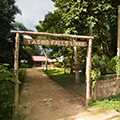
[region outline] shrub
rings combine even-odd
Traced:
[[[29,65],[27,64],[22,63],[20,66],[20,68],[29,68]]]
[[[99,78],[101,74],[102,73],[98,70],[91,70],[91,76],[90,74],[92,81],[92,86],[94,89],[97,84],[97,81]]]
[[[19,69],[19,79],[22,83],[25,78],[26,73],[26,69]]]
[[[0,120],[12,120],[13,103],[14,101],[14,73],[13,69],[8,69],[9,65],[10,64],[3,64],[1,65],[0,66]],[[23,81],[25,76],[26,70],[24,69],[20,69],[19,72],[19,80],[22,81]]]
[[[4,65],[0,65],[0,119],[3,120],[9,120],[11,119],[12,111],[12,107],[14,95],[13,94],[14,81],[14,77],[13,70],[8,70],[8,68],[6,68],[10,65],[6,64],[2,64]]]

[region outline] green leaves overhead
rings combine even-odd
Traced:
[[[63,28],[64,24],[61,18],[62,14],[57,10],[55,10],[54,13],[50,12],[47,12],[49,13],[45,15],[45,17],[44,21],[39,21],[40,25],[36,25],[35,27],[38,31],[42,32],[57,33],[64,33],[64,26]]]
[[[100,56],[107,56],[114,57],[112,56],[116,55],[116,49],[117,43],[116,45],[117,39],[117,8],[119,3],[120,5],[120,1],[118,0],[71,0],[51,0],[56,4],[54,4],[57,9],[52,13],[49,12],[45,17],[44,21],[40,21],[40,24],[36,26],[37,30],[43,32],[59,33],[63,34],[62,33],[82,35],[89,35],[89,26],[92,25],[93,29],[93,35],[95,39],[94,38],[93,45],[93,56],[95,53],[99,55]],[[86,48],[77,48],[82,52],[78,52],[79,55],[78,56],[81,61],[84,61],[86,55],[81,54],[86,52]],[[61,47],[50,47],[53,49],[54,53],[60,51],[59,54],[61,51],[61,56],[63,53],[63,51]],[[68,49],[64,49],[66,52],[67,50]]]

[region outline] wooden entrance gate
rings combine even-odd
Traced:
[[[91,36],[72,35],[64,34],[55,34],[49,33],[37,32],[21,31],[12,31],[10,32],[16,34],[15,48],[14,63],[14,73],[15,79],[14,96],[14,114],[16,114],[16,110],[18,105],[19,93],[19,87],[18,70],[18,62],[19,50],[19,46],[20,34],[29,35],[45,36],[49,36],[62,38],[66,38],[83,39],[89,39],[88,46],[86,61],[86,106],[88,106],[90,101],[90,77],[91,63],[91,59],[92,45],[92,41],[94,38],[92,35],[92,30],[91,28],[90,33]],[[73,41],[54,40],[34,39],[24,39],[24,43],[26,44],[37,45],[51,45],[56,46],[54,45],[59,46],[72,46],[81,47],[85,47],[87,46],[87,42]]]

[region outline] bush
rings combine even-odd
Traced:
[[[90,76],[92,80],[92,86],[94,89],[97,84],[97,81],[100,77],[101,73],[100,70],[91,70],[91,72]]]
[[[19,69],[19,77],[20,83],[21,81],[22,83],[25,78],[26,73],[26,69]]]
[[[3,120],[9,120],[11,119],[12,111],[12,107],[14,95],[13,94],[14,81],[14,77],[13,70],[8,70],[8,68],[6,68],[10,65],[6,64],[2,64],[4,65],[0,65],[0,119]]]
[[[27,64],[22,63],[20,66],[20,68],[29,68],[29,65]]]
[[[100,69],[102,75],[105,75],[107,71],[106,72],[106,68],[108,68],[108,66],[109,58],[106,56],[104,55],[100,56],[99,57],[96,53],[92,58],[91,62],[92,60],[92,69]]]
[[[9,65],[10,64],[3,64],[1,65],[0,66],[0,120],[12,120],[13,103],[14,101],[14,73],[13,69],[8,69]],[[26,70],[24,69],[20,69],[19,72],[19,80],[22,81],[23,81],[23,80],[25,76]]]

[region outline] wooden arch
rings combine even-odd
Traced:
[[[14,76],[15,80],[14,95],[14,108],[13,113],[16,114],[16,110],[18,105],[19,93],[19,86],[18,71],[18,64],[19,50],[19,46],[20,34],[29,35],[35,35],[40,36],[38,35],[45,36],[59,37],[62,38],[70,38],[85,39],[89,39],[88,46],[86,61],[86,106],[88,106],[90,102],[90,75],[91,65],[91,61],[92,45],[92,41],[94,38],[92,35],[92,29],[90,26],[90,36],[73,35],[65,34],[55,34],[49,33],[37,32],[21,31],[11,31],[11,33],[16,34],[15,43],[15,48],[14,63]]]

